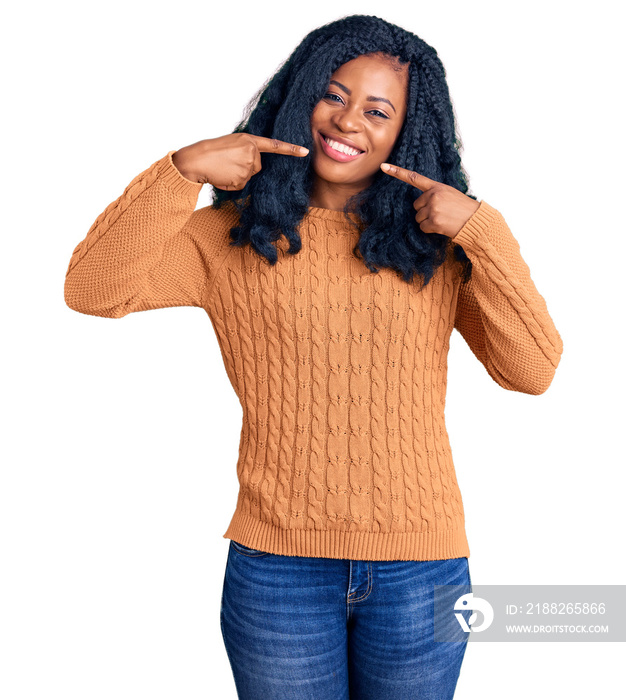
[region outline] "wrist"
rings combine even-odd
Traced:
[[[201,184],[201,181],[198,176],[189,165],[189,160],[185,153],[185,147],[172,154],[172,162],[180,174],[186,179],[195,184]]]

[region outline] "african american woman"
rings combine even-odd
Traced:
[[[472,596],[464,513],[444,417],[450,333],[456,328],[492,379],[505,389],[535,395],[549,388],[562,352],[562,342],[501,212],[470,194],[444,69],[436,51],[416,35],[376,17],[356,15],[335,21],[310,32],[255,96],[234,132],[170,151],[130,182],[122,195],[102,213],[72,255],[65,280],[65,303],[78,312],[110,318],[163,307],[196,306],[205,309],[215,331],[228,377],[244,409],[237,472],[240,487],[234,514],[224,537],[230,540],[221,603],[221,629],[239,698],[271,699],[446,700],[454,695],[470,631],[454,614],[455,601],[470,606],[460,614],[468,623]],[[203,184],[212,187],[213,204],[194,210]]]

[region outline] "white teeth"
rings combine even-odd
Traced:
[[[361,152],[346,145],[335,141],[329,138],[324,136],[323,138],[333,149],[348,155],[357,155]]]

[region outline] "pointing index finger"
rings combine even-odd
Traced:
[[[423,191],[430,189],[439,183],[424,176],[416,172],[387,163],[382,163],[380,167],[386,173]]]
[[[308,155],[310,149],[294,144],[293,144],[276,139],[257,136],[254,136],[260,153],[270,153],[290,155],[300,157]]]

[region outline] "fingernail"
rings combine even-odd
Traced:
[[[301,152],[305,153],[303,154],[307,154],[309,153],[309,149],[305,147],[300,147]]]
[[[382,163],[381,166],[382,169],[386,171],[390,169],[391,166],[390,165],[386,163]]]

